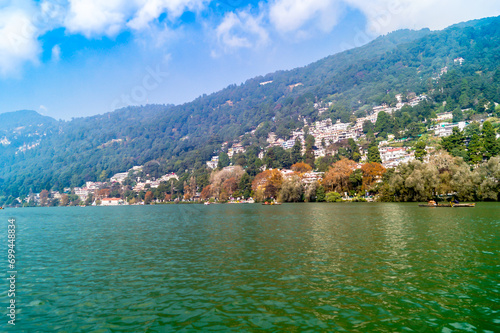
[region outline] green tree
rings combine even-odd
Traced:
[[[351,188],[356,192],[358,192],[361,188],[362,183],[363,179],[363,173],[361,169],[357,169],[351,173],[349,177],[349,180],[351,184]]]
[[[226,167],[230,165],[230,161],[229,157],[226,152],[221,152],[219,156],[218,167],[218,168],[222,168]]]
[[[365,120],[363,123],[363,131],[366,135],[369,132],[374,132],[374,126],[372,122],[368,120]]]
[[[313,136],[311,135],[307,135],[305,139],[305,144],[306,148],[304,156],[304,162],[308,164],[312,167],[314,167],[315,156],[314,153],[313,148],[315,140]]]
[[[293,146],[290,155],[291,153],[291,163],[294,164],[302,161],[302,146],[301,142],[299,138],[297,138],[296,137],[294,146]]]
[[[240,182],[239,180],[238,188],[240,192],[241,194],[242,192],[243,197],[247,198],[251,196],[252,184],[252,179],[248,174],[246,171],[241,177]]]
[[[424,140],[420,140],[416,143],[415,150],[415,158],[418,160],[423,161],[424,158],[427,154],[426,147],[426,143]]]
[[[496,137],[495,130],[490,121],[484,121],[482,129],[482,137],[484,149],[484,156],[487,160],[494,156],[497,156],[499,153],[499,146]]]
[[[444,149],[450,152],[455,149],[457,148],[460,150],[465,150],[465,138],[464,134],[460,131],[458,127],[453,127],[452,132],[452,134],[447,137],[443,137],[441,143]]]
[[[319,202],[324,202],[326,200],[326,196],[324,187],[323,186],[319,186],[316,190],[316,201]]]
[[[368,162],[371,162],[382,163],[378,146],[376,143],[371,143],[368,149]]]
[[[377,120],[375,124],[375,132],[382,132],[391,133],[392,131],[392,123],[391,116],[382,110],[381,112],[379,112],[377,116]]]
[[[359,162],[361,156],[359,152],[359,148],[354,140],[355,139],[349,138],[348,141],[348,143],[350,151],[350,155],[349,157],[350,159],[356,161],[354,162]]]
[[[325,198],[327,203],[328,202],[342,202],[342,198],[340,194],[337,192],[327,192]]]
[[[470,163],[475,165],[482,161],[483,159],[483,154],[484,150],[482,144],[481,139],[478,134],[473,134],[468,146],[468,155]]]
[[[452,111],[453,119],[452,121],[456,123],[462,121],[463,119],[463,114],[460,107],[457,107]]]

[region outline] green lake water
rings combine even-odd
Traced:
[[[348,204],[284,204],[280,206],[246,205],[184,205],[7,209],[0,212],[0,273],[2,277],[0,331],[29,332],[357,332],[500,332],[500,203],[478,203],[475,208],[420,208],[415,204],[352,203]],[[10,216],[16,218],[16,266],[17,270],[16,291],[17,314],[15,328],[7,324],[7,220]]]

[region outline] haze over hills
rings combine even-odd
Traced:
[[[212,155],[220,151],[222,142],[234,140],[248,132],[256,130],[252,136],[248,134],[242,139],[247,146],[263,147],[268,133],[272,131],[285,138],[295,129],[303,126],[303,118],[309,122],[329,118],[349,122],[350,116],[359,111],[370,113],[373,106],[385,103],[394,103],[396,94],[426,94],[428,98],[427,108],[415,113],[413,121],[422,121],[446,102],[447,109],[464,102],[466,107],[476,107],[481,99],[500,103],[500,17],[457,24],[441,31],[419,30],[401,30],[378,38],[367,45],[330,56],[304,67],[253,78],[240,85],[232,85],[214,94],[201,96],[193,101],[182,105],[148,105],[141,107],[129,107],[105,114],[65,122],[42,116],[31,110],[0,115],[0,194],[15,197],[44,189],[61,189],[68,186],[80,186],[86,181],[104,180],[114,173],[155,160],[161,172],[174,171],[180,173],[203,168]],[[332,103],[327,112],[320,114],[315,104]],[[458,66],[453,60],[460,57],[466,60]],[[460,101],[465,88],[468,102]],[[25,127],[21,133],[14,132],[21,125]]]

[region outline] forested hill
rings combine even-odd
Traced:
[[[205,163],[221,146],[222,142],[236,139],[241,135],[256,129],[255,136],[246,135],[242,141],[247,145],[262,146],[268,133],[272,131],[286,138],[292,130],[303,125],[302,117],[310,121],[328,117],[345,121],[356,111],[371,112],[371,107],[383,103],[393,104],[397,93],[427,93],[430,102],[440,106],[446,100],[448,106],[457,105],[466,88],[467,103],[474,107],[479,99],[500,102],[500,18],[489,18],[456,25],[441,31],[418,30],[401,30],[378,38],[367,45],[330,56],[304,67],[286,71],[280,71],[251,79],[240,85],[232,85],[218,92],[200,97],[189,103],[176,106],[154,105],[126,108],[102,115],[77,119],[67,122],[45,119],[42,130],[29,129],[36,134],[36,140],[27,139],[24,149],[19,150],[20,141],[0,145],[0,193],[17,196],[46,189],[60,189],[67,186],[80,186],[86,181],[104,180],[115,172],[123,172],[133,166],[153,161],[164,171],[182,172],[204,167]],[[41,115],[30,113],[16,118],[15,114],[1,115],[11,120],[0,124],[10,130],[21,123],[36,122]],[[320,116],[313,104],[332,102],[331,107]],[[459,57],[466,59],[463,65],[457,65],[453,60]],[[448,73],[441,73],[446,66]]]
[[[21,127],[28,128],[36,126],[40,127],[46,125],[52,125],[57,121],[50,117],[40,115],[36,111],[28,110],[20,110],[22,111],[9,112],[0,114],[0,135],[4,135],[10,133],[14,130]]]

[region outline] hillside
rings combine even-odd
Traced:
[[[33,113],[7,114],[0,130],[11,131],[20,124],[29,124],[30,134],[39,136],[36,146],[22,152],[12,149],[15,145],[0,146],[0,190],[2,194],[16,196],[47,189],[61,189],[67,186],[79,186],[86,181],[105,180],[113,173],[126,171],[133,166],[157,160],[158,172],[194,170],[202,168],[214,153],[219,151],[222,142],[236,139],[241,135],[257,129],[254,135],[246,135],[243,139],[248,146],[263,146],[268,133],[272,131],[285,138],[292,130],[303,125],[302,118],[312,121],[328,118],[341,119],[346,123],[354,112],[369,113],[374,105],[396,103],[395,94],[424,93],[429,97],[428,107],[409,114],[410,120],[404,126],[427,117],[446,101],[447,109],[459,104],[475,108],[480,100],[500,102],[500,42],[500,18],[489,18],[453,26],[442,31],[422,31],[401,30],[378,38],[367,45],[331,56],[304,67],[286,71],[280,71],[251,79],[240,85],[232,85],[214,94],[201,96],[192,102],[176,106],[154,105],[126,108],[103,115],[58,122]],[[314,103],[331,103],[331,107],[320,115]],[[35,124],[43,119],[43,133],[34,129]],[[457,65],[453,60],[459,57],[466,59],[463,65]]]

